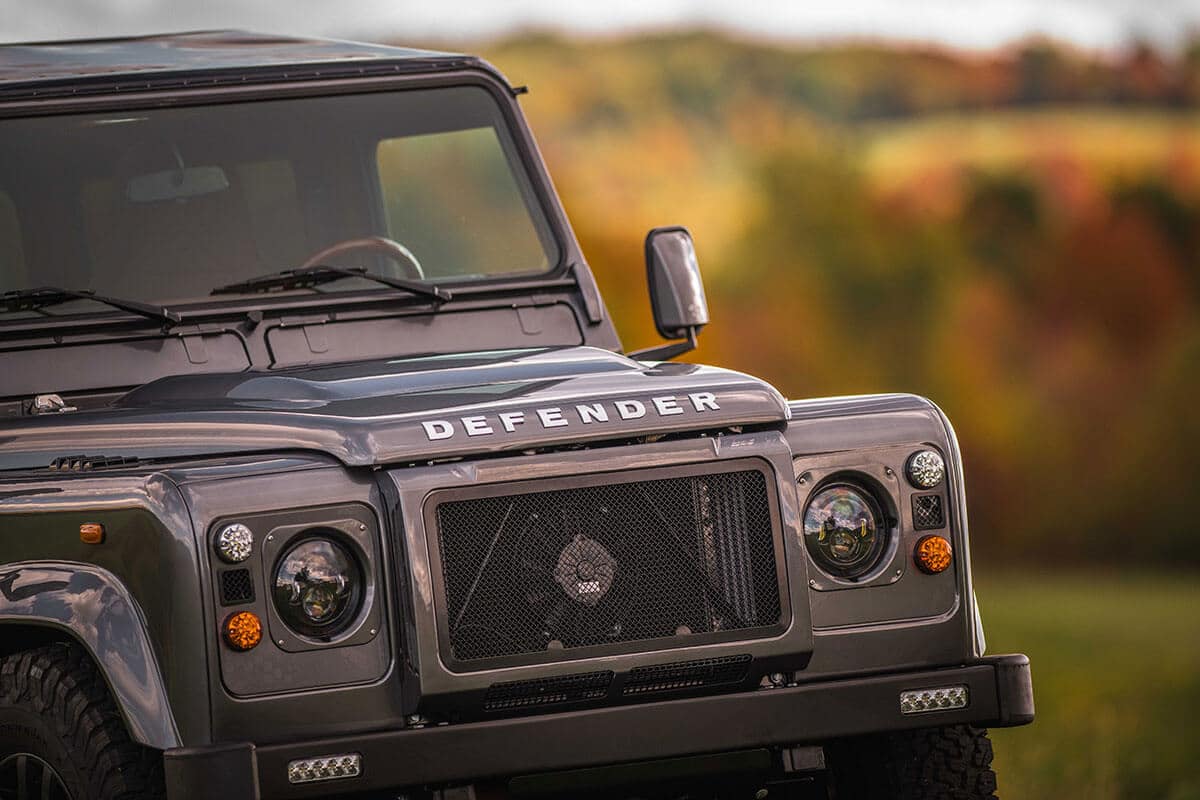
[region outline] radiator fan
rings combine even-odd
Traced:
[[[553,576],[569,598],[584,605],[593,606],[600,602],[611,588],[617,569],[617,562],[599,542],[582,535],[578,535],[561,550]]]
[[[560,519],[537,518],[529,521],[514,547],[514,566],[527,606],[540,622],[540,635],[545,648],[572,647],[621,640],[626,627],[625,618],[631,599],[629,593],[635,589],[641,560],[636,550],[626,546],[627,535],[638,527],[627,520],[616,520],[602,507],[594,514],[566,514]],[[579,520],[587,517],[591,523],[585,526]]]

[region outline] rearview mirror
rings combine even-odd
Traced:
[[[651,230],[646,237],[645,252],[649,290],[655,324],[660,335],[668,339],[688,339],[684,342],[638,352],[632,355],[649,359],[667,359],[692,349],[695,345],[696,335],[709,321],[709,313],[693,241],[687,229],[682,227],[664,227]]]
[[[171,200],[180,200],[222,191],[229,189],[229,182],[224,170],[216,166],[182,167],[132,177],[126,184],[126,196],[133,203],[150,203]]]

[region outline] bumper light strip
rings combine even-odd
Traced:
[[[900,692],[900,710],[902,714],[914,714],[937,711],[965,708],[968,704],[969,698],[968,687],[964,685],[943,687],[906,691]]]
[[[292,761],[288,765],[288,781],[292,784],[300,784],[356,777],[361,773],[361,754],[344,754]]]

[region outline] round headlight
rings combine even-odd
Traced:
[[[887,544],[887,524],[879,504],[869,491],[850,484],[837,484],[821,489],[808,505],[804,519],[804,536],[809,553],[821,568],[832,575],[847,578],[858,578],[868,573],[877,566]]]
[[[364,581],[360,564],[347,548],[335,541],[325,538],[308,538],[292,546],[279,561],[275,573],[273,592],[276,609],[284,622],[298,634],[327,640],[341,632],[353,621],[361,602]]]

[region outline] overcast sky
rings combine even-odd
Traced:
[[[752,35],[792,39],[878,37],[935,41],[964,47],[988,48],[1035,34],[1047,34],[1089,48],[1113,48],[1139,37],[1172,46],[1188,31],[1200,30],[1200,0],[790,0],[587,0],[443,0],[439,2],[408,0],[0,0],[0,41],[38,40],[216,28],[245,28],[264,32],[407,41],[481,39],[529,27],[592,34],[706,25],[730,28]]]

